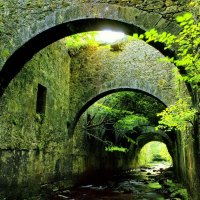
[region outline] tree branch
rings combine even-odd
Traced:
[[[88,136],[92,137],[97,140],[101,142],[106,145],[112,145],[112,142],[103,140],[100,138],[88,132],[86,127],[83,127],[85,131],[85,132]]]

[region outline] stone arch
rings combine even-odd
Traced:
[[[165,143],[169,149],[171,149],[173,144],[170,137],[168,135],[165,131],[160,130],[156,130],[155,127],[151,127],[149,126],[144,128],[147,128],[145,129],[144,129],[142,133],[139,135],[137,139],[138,149],[140,149],[146,144],[152,141],[157,141]]]
[[[167,107],[171,102],[168,100],[173,100],[173,98],[169,99],[165,99],[155,93],[156,89],[157,88],[153,88],[152,91],[146,89],[150,87],[145,88],[145,85],[140,84],[136,81],[135,83],[133,80],[132,84],[129,82],[126,83],[126,85],[124,80],[123,85],[119,86],[120,85],[114,82],[108,82],[103,85],[102,86],[100,91],[99,92],[99,93],[92,97],[86,102],[78,106],[79,109],[78,110],[72,118],[71,124],[70,127],[69,134],[72,135],[79,120],[83,113],[94,103],[100,99],[110,94],[122,91],[136,91],[144,93],[149,96],[153,97],[154,98],[162,104]]]
[[[169,155],[171,156],[173,165],[175,164],[175,158],[174,151],[173,153],[174,148],[172,144],[172,141],[166,137],[168,135],[165,132],[159,131],[161,133],[157,133],[159,132],[157,131],[153,132],[147,132],[146,136],[142,139],[140,141],[135,149],[134,148],[135,153],[134,162],[137,162],[139,152],[141,151],[144,146],[150,142],[160,142],[166,145]]]
[[[123,7],[115,4],[97,3],[93,4],[87,3],[64,7],[50,12],[47,16],[41,16],[40,21],[36,21],[30,16],[29,24],[25,27],[23,26],[19,28],[17,34],[12,35],[12,44],[7,41],[5,48],[10,56],[8,59],[4,58],[0,60],[1,71],[0,72],[0,95],[2,95],[9,82],[13,79],[27,61],[31,59],[34,54],[51,43],[66,36],[81,32],[101,29],[105,27],[110,27],[115,30],[122,30],[127,34],[132,34],[135,32],[140,33],[152,28],[156,28],[161,31],[177,32],[178,28],[174,22],[170,22],[163,18],[161,14],[144,11],[138,9],[134,7]],[[152,44],[164,54],[170,55],[172,52],[165,52],[162,44]]]
[[[144,127],[142,131],[138,136],[135,141],[136,141],[136,145],[131,145],[129,150],[130,154],[129,152],[130,161],[132,157],[132,153],[134,152],[134,162],[136,162],[137,164],[138,155],[141,150],[144,146],[150,142],[155,142],[153,141],[160,142],[161,142],[165,144],[170,155],[172,159],[173,163],[174,163],[175,160],[174,156],[174,148],[173,141],[169,134],[162,130],[156,130],[155,127],[151,126],[146,126],[148,127]]]

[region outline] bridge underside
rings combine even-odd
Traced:
[[[152,96],[167,106],[175,102],[176,91],[172,72],[173,66],[166,63],[161,63],[157,60],[165,55],[172,56],[172,52],[163,51],[163,44],[154,44],[148,45],[141,41],[133,41],[124,43],[119,51],[113,51],[103,46],[76,49],[73,53],[66,47],[64,40],[56,41],[62,38],[76,33],[93,30],[100,30],[106,27],[110,27],[114,30],[122,30],[127,34],[140,33],[152,28],[157,28],[161,31],[171,31],[175,33],[179,30],[173,20],[166,15],[167,5],[161,2],[162,6],[160,13],[150,11],[142,4],[141,10],[133,5],[109,4],[104,3],[80,4],[75,5],[72,0],[71,5],[64,5],[54,9],[36,5],[37,3],[32,4],[35,15],[31,15],[30,9],[24,4],[18,2],[16,6],[17,12],[8,3],[3,3],[3,12],[0,12],[0,18],[7,21],[3,26],[5,34],[0,34],[0,38],[3,42],[3,48],[0,48],[0,64],[1,68],[0,75],[0,139],[1,154],[0,165],[0,190],[8,196],[13,194],[21,198],[35,194],[43,183],[62,182],[67,186],[72,186],[77,178],[100,169],[111,170],[125,169],[130,164],[130,159],[121,154],[116,153],[112,154],[104,152],[102,146],[90,140],[84,133],[82,126],[85,122],[85,117],[80,118],[90,105],[102,97],[117,90],[136,90]],[[195,148],[192,136],[188,134],[188,145],[184,143],[180,133],[171,134],[169,140],[165,134],[155,135],[151,133],[140,143],[141,147],[147,142],[154,140],[162,141],[166,143],[173,158],[175,169],[178,175],[188,184],[190,189],[198,192],[199,173],[197,169]],[[16,27],[11,23],[17,18]],[[21,14],[18,19],[16,12]],[[184,85],[182,91],[187,91]],[[177,9],[180,4],[176,4]],[[10,16],[11,21],[7,20]]]

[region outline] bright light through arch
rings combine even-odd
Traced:
[[[97,35],[95,36],[95,40],[98,42],[106,43],[110,44],[115,42],[118,41],[119,41],[126,37],[126,35],[122,32],[117,32],[110,30],[102,30],[104,31],[99,31]]]

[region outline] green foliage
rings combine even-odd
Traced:
[[[127,132],[135,130],[133,129],[139,127],[140,127],[144,125],[148,125],[149,123],[148,119],[146,117],[142,116],[133,115],[129,115],[127,116],[123,118],[122,118],[115,123],[114,127],[116,132],[121,135],[125,135]]]
[[[158,162],[162,161],[166,161],[170,163],[170,164],[172,163],[172,159],[169,153],[165,144],[160,142],[149,142],[142,148],[138,156],[138,164],[141,166],[147,166],[151,164],[153,162],[158,161]]]
[[[8,49],[3,49],[2,54],[3,59],[4,58],[8,58],[10,54]]]
[[[66,46],[69,48],[78,48],[86,46],[98,46],[98,42],[95,39],[96,34],[97,36],[97,32],[84,32],[86,33],[81,33],[66,37]]]
[[[91,106],[88,110],[89,117],[87,126],[87,130],[90,131],[89,135],[96,133],[96,136],[100,137],[104,136],[104,140],[108,140],[104,143],[109,144],[113,144],[106,150],[113,151],[123,151],[121,146],[124,146],[124,141],[126,141],[126,144],[136,144],[135,140],[137,135],[141,130],[148,125],[157,125],[158,117],[155,115],[165,108],[164,106],[153,98],[142,93],[134,92],[119,92],[107,96],[103,98]]]
[[[136,144],[136,141],[129,137],[125,135],[124,137],[128,140],[126,141],[133,144]]]
[[[119,117],[129,115],[133,114],[133,112],[126,110],[120,110],[116,108],[111,107],[107,105],[105,105],[101,103],[98,103],[98,102],[94,105],[97,106],[99,109],[99,115],[107,116],[108,119],[108,117],[113,118],[121,118]]]
[[[181,28],[181,30],[178,35],[174,35],[170,33],[165,32],[161,33],[154,29],[148,31],[144,34],[139,36],[136,34],[133,36],[136,38],[144,39],[148,42],[160,42],[165,44],[165,49],[176,49],[176,53],[177,57],[166,58],[165,61],[172,63],[182,72],[180,77],[176,71],[175,76],[179,85],[181,81],[189,83],[192,87],[194,91],[200,86],[200,53],[199,49],[200,41],[200,23],[194,21],[192,13],[185,13],[184,15],[176,17],[176,20]],[[174,129],[185,130],[189,122],[193,121],[196,111],[195,109],[191,108],[189,101],[187,99],[183,98],[178,94],[178,99],[176,103],[168,108],[158,115],[161,119],[159,122],[158,128],[169,128],[169,130]]]
[[[200,22],[196,23],[191,13],[185,13],[185,14],[181,16],[177,16],[176,20],[179,24],[182,30],[180,31],[178,35],[174,35],[170,33],[165,32],[161,33],[158,33],[158,31],[154,29],[152,29],[144,34],[139,36],[136,34],[134,34],[135,39],[136,38],[144,39],[148,42],[160,42],[166,44],[165,49],[169,49],[174,48],[176,49],[177,58],[168,58],[168,61],[174,64],[177,68],[185,70],[185,74],[182,74],[182,80],[186,81],[190,83],[195,87],[199,85],[200,81],[200,55],[199,51],[200,39]]]
[[[113,105],[111,104],[110,106],[106,105],[105,105],[102,103],[97,102],[94,106],[97,110],[98,108],[98,116],[96,116],[97,119],[98,117],[100,121],[104,120],[104,126],[107,122],[109,124],[113,124],[112,127],[112,128],[116,135],[122,137],[126,137],[126,133],[134,132],[133,130],[138,127],[149,124],[149,122],[147,118],[141,115],[134,114],[134,112],[133,111],[123,110],[118,108],[119,105],[118,104],[117,108],[109,107]],[[133,142],[134,141],[127,137],[127,139],[129,142]],[[114,100],[112,99],[112,103],[113,103]],[[117,100],[115,97],[114,99]]]
[[[188,200],[189,199],[187,189],[183,188],[176,190],[169,196],[172,198],[176,198],[176,197],[180,198],[184,200]]]
[[[153,189],[159,189],[163,187],[157,182],[151,182],[153,183],[149,183],[148,186]]]
[[[182,185],[180,183],[176,183],[173,181],[169,179],[168,179],[164,181],[164,186],[169,190],[171,194],[170,195],[171,198],[176,199],[181,199],[186,200],[190,199],[186,188]]]
[[[124,152],[124,153],[128,151],[128,149],[123,147],[117,146],[109,146],[105,148],[105,150],[111,152],[115,151]]]
[[[81,48],[88,47],[93,47],[104,46],[104,48],[108,48],[114,51],[121,50],[123,42],[130,40],[131,36],[126,36],[123,34],[124,33],[106,30],[104,31],[96,31],[80,33],[70,36],[66,37],[66,45],[70,51],[71,51],[78,50]]]
[[[195,115],[196,111],[195,109],[191,109],[185,99],[180,99],[175,103],[177,104],[172,105],[167,108],[162,112],[157,115],[161,117],[161,119],[157,128],[166,129],[170,130],[173,129],[184,131],[185,131],[188,125],[188,122],[192,123],[194,119],[194,115]]]
[[[128,115],[136,115],[141,117],[145,117],[144,116],[148,119],[149,123],[153,125],[157,125],[158,118],[156,114],[160,112],[165,109],[165,106],[160,103],[153,98],[142,93],[134,92],[118,92],[113,94],[112,94],[100,100],[92,106],[92,108],[88,110],[94,114],[94,113],[98,112],[98,116],[107,116],[113,119],[118,120]]]
[[[151,124],[157,125],[158,118],[155,114],[160,112],[164,109],[163,105],[151,97],[141,93],[131,92],[118,92],[108,96],[100,100],[93,105],[88,111],[91,115],[95,116],[96,121],[101,121],[103,120],[109,122],[113,122],[116,133],[117,132],[125,133],[126,132],[140,126]]]

